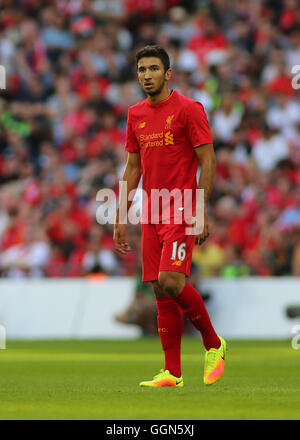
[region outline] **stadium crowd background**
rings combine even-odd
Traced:
[[[2,0],[0,16],[0,64],[6,66],[7,86],[0,94],[0,275],[4,277],[77,277],[100,271],[110,275],[135,275],[140,261],[140,227],[128,227],[128,239],[134,251],[122,260],[114,252],[111,225],[98,225],[95,216],[97,208],[96,193],[102,188],[111,188],[117,191],[126,160],[124,148],[127,108],[144,98],[136,79],[135,52],[146,44],[160,44],[169,52],[174,72],[171,87],[184,94],[203,103],[212,128],[217,159],[217,171],[210,206],[211,235],[205,246],[195,249],[194,260],[202,276],[287,275],[300,276],[300,114],[299,91],[292,87],[292,66],[300,64],[300,10],[296,0],[269,1],[249,0],[180,1],[176,0],[44,0]]]

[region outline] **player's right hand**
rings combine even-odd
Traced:
[[[113,237],[115,248],[118,253],[122,255],[125,255],[129,253],[131,249],[129,245],[126,241],[126,236],[125,225],[120,224],[116,223],[114,226],[114,232]]]

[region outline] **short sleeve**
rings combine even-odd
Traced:
[[[132,121],[130,116],[130,112],[128,111],[127,123],[126,134],[125,150],[128,152],[133,153],[137,153],[140,151],[139,146],[139,145],[133,131],[132,126]]]
[[[186,110],[185,129],[186,135],[190,142],[193,148],[203,144],[213,143],[213,138],[209,126],[207,118],[203,105],[199,102],[196,101],[186,107],[185,112]]]

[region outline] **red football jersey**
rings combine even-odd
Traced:
[[[189,189],[193,199],[193,210],[195,205],[195,191],[197,187],[196,176],[199,162],[194,147],[214,142],[213,141],[205,112],[201,103],[181,95],[176,91],[172,91],[168,98],[155,104],[151,104],[148,99],[130,107],[128,113],[125,151],[133,153],[140,153],[142,170],[143,187],[148,197],[148,203],[143,202],[143,211],[142,222],[156,223],[165,222],[178,217],[183,218],[183,205],[185,210],[188,204],[183,202],[184,189]],[[171,200],[170,206],[165,206],[161,199],[158,210],[154,209],[153,190],[161,190],[165,188],[169,191],[177,189],[181,192],[182,203],[176,203],[177,191],[173,191],[174,196]]]

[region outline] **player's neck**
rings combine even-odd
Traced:
[[[168,86],[165,86],[159,94],[153,96],[147,95],[149,102],[149,103],[153,105],[158,103],[166,99],[170,96],[171,92],[171,91]]]

